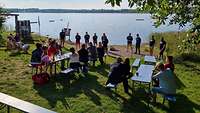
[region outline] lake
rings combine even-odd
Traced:
[[[93,33],[97,33],[99,41],[103,33],[106,33],[109,40],[109,44],[117,44],[119,45],[126,44],[126,38],[129,33],[132,33],[135,39],[137,33],[139,33],[142,39],[143,44],[144,43],[149,41],[149,36],[154,32],[162,32],[179,31],[179,25],[163,25],[156,29],[153,25],[153,21],[155,20],[151,19],[151,18],[150,14],[130,14],[108,13],[19,13],[19,20],[31,20],[31,22],[34,22],[38,20],[38,16],[40,17],[41,29],[40,34],[45,36],[49,35],[49,37],[54,38],[58,38],[59,36],[59,32],[60,32],[62,28],[66,27],[69,21],[69,26],[72,30],[71,31],[71,38],[74,42],[74,38],[77,32],[82,36],[82,42],[84,41],[83,37],[86,31],[87,31],[92,37]],[[6,24],[9,29],[13,30],[15,25],[14,18],[15,17],[11,17],[7,19]],[[39,33],[39,29],[38,24],[31,24],[32,32],[34,32]],[[55,22],[49,22],[49,20],[55,20]],[[180,29],[181,30],[185,30],[187,27],[184,29]]]

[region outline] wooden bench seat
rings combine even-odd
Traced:
[[[74,72],[75,70],[71,68],[68,68],[60,72],[62,74],[68,74]]]
[[[24,101],[8,95],[3,93],[0,93],[0,103],[5,104],[7,107],[7,113],[10,113],[10,107],[17,109],[26,113],[56,113],[56,112],[48,110],[49,109],[43,108],[41,107],[28,102]]]

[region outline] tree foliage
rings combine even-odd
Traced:
[[[136,6],[139,10],[142,10],[150,12],[152,14],[152,18],[156,20],[155,25],[158,26],[162,24],[166,24],[167,21],[165,20],[169,20],[169,22],[168,24],[178,24],[181,26],[179,27],[184,27],[187,23],[191,23],[191,28],[190,32],[194,33],[195,31],[196,33],[196,38],[190,37],[187,38],[189,39],[184,39],[184,44],[181,45],[185,45],[185,43],[185,42],[189,42],[186,45],[191,44],[197,45],[200,44],[200,0],[128,0],[129,4],[129,8],[130,7]],[[120,2],[121,4],[122,0],[107,0],[106,3],[115,6],[115,5],[120,6]],[[189,47],[190,49],[190,46],[186,46],[184,47],[181,48]]]

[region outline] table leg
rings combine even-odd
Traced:
[[[7,105],[7,113],[10,113],[10,106]]]
[[[134,85],[134,81],[132,81],[132,96],[134,94],[135,86]]]
[[[55,69],[55,76],[57,72],[56,72],[56,63],[57,65],[56,61],[54,65],[55,65],[54,67]]]

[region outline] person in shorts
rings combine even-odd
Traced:
[[[133,51],[132,44],[133,38],[130,32],[128,37],[127,35],[127,51],[128,53],[130,47],[131,51],[132,53]]]

